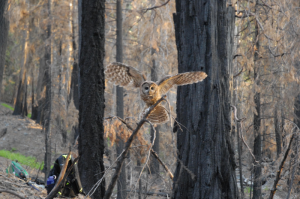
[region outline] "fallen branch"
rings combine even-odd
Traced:
[[[111,181],[106,192],[105,193],[104,199],[109,199],[115,186],[115,185],[120,174],[121,169],[126,156],[133,141],[133,139],[136,135],[142,126],[147,120],[146,119],[148,116],[157,105],[164,100],[165,100],[166,95],[165,95],[160,99],[155,103],[155,104],[151,106],[144,116],[142,120],[139,122],[136,128],[133,132],[131,136],[130,136],[125,144],[125,147],[119,160],[118,160],[116,168]]]
[[[291,138],[287,149],[283,158],[281,162],[278,170],[276,175],[276,179],[275,180],[269,196],[269,199],[273,199],[273,198],[275,194],[277,189],[277,185],[280,179],[280,175],[283,169],[284,164],[290,150],[292,141],[293,141],[294,137],[295,134],[293,134]]]
[[[4,189],[0,189],[0,194],[2,192],[6,192],[16,196],[22,199],[25,199],[25,197],[21,196],[18,194],[12,191]]]
[[[60,189],[62,183],[61,182],[63,181],[66,171],[68,164],[71,154],[71,150],[70,150],[67,157],[63,167],[61,171],[56,184],[49,194],[46,198],[47,199],[53,199],[56,195]]]

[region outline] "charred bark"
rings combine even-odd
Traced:
[[[45,105],[45,115],[44,119],[45,119],[44,123],[45,139],[45,149],[46,149],[44,161],[45,179],[45,183],[47,178],[49,174],[51,167],[51,137],[52,131],[51,133],[52,109],[52,94],[51,67],[51,40],[47,46],[46,45],[44,58],[46,70],[45,71],[46,91],[45,102],[44,107]],[[51,33],[51,22],[49,22],[47,26],[47,39],[50,39]],[[48,0],[47,7],[48,11],[48,15],[50,18],[51,14],[51,0]]]
[[[104,129],[103,125],[104,109],[104,59],[105,51],[104,47],[105,37],[105,0],[84,0],[78,6],[82,8],[81,35],[81,45],[79,62],[80,74],[80,86],[79,115],[79,155],[81,158],[79,162],[79,168],[80,176],[84,191],[88,192],[97,181],[102,178],[105,169],[103,164],[104,144]],[[103,198],[105,191],[105,181],[104,178],[102,182],[93,194],[93,198]]]
[[[6,50],[8,37],[9,23],[8,19],[4,16],[5,11],[8,0],[4,0],[0,1],[0,40],[0,99],[1,101],[2,91],[2,83],[4,70],[5,66]]]
[[[234,8],[230,6],[226,7],[226,1],[182,0],[176,0],[176,14],[174,14],[175,34],[178,53],[178,73],[190,71],[205,71],[209,76],[201,83],[177,87],[177,116],[178,122],[187,128],[177,129],[177,141],[178,157],[181,161],[177,163],[175,174],[173,187],[174,193],[173,198],[178,199],[196,198],[200,199],[204,198],[209,199],[222,198],[233,199],[238,198],[238,190],[236,185],[234,153],[231,141],[230,132],[231,128],[230,113],[230,102],[229,79],[231,72],[234,22]],[[195,178],[191,177],[191,174],[183,167],[187,167],[195,176]]]

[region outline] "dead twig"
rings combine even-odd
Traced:
[[[104,199],[109,199],[112,193],[114,187],[120,174],[121,169],[126,156],[133,141],[133,139],[137,134],[140,129],[147,120],[146,119],[153,109],[164,100],[165,100],[166,95],[165,95],[160,99],[152,106],[149,109],[146,113],[143,118],[138,124],[136,128],[133,132],[131,136],[130,136],[125,144],[124,152],[122,154],[120,158],[117,163],[117,165],[110,184],[109,185],[107,190],[105,193]]]
[[[21,196],[18,194],[12,191],[4,189],[0,189],[0,194],[2,192],[6,192],[16,196],[22,199],[25,199],[25,197]]]
[[[240,132],[239,138],[240,136],[240,138],[243,142],[247,148],[249,152],[253,158],[256,163],[260,163],[257,161],[256,161],[255,157],[247,143],[245,142],[242,132],[242,130]],[[235,106],[231,105],[231,109],[232,108],[234,109],[234,113],[235,119],[236,121],[241,123],[242,124],[242,122],[247,118],[243,118],[241,119],[237,118],[237,108]],[[241,125],[241,129],[242,129],[242,125]]]
[[[142,9],[144,10],[144,14],[145,13],[150,10],[151,10],[162,7],[169,3],[170,1],[171,0],[167,0],[166,2],[158,6],[154,6],[146,9]]]
[[[236,78],[237,77],[243,72],[244,68],[242,68],[241,71],[234,75],[233,78]]]
[[[154,159],[155,157],[158,161],[164,168],[168,173],[171,179],[173,180],[174,177],[172,173],[166,165],[161,161],[156,152],[152,149],[151,148],[151,153],[154,157]]]
[[[283,167],[287,157],[290,150],[292,141],[293,141],[295,133],[294,135],[293,133],[289,143],[288,147],[283,158],[277,171],[276,178],[275,180],[269,196],[269,199],[273,199],[273,198],[275,194],[277,189],[277,185],[280,179],[280,175],[283,169]]]

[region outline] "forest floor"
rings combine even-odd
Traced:
[[[24,118],[20,116],[13,116],[11,110],[0,105],[0,150],[5,150],[21,154],[25,156],[32,156],[39,162],[43,162],[45,150],[44,146],[45,144],[45,137],[43,133],[42,127],[29,118]],[[38,191],[25,184],[25,182],[5,173],[5,170],[11,162],[11,160],[6,158],[0,157],[0,189],[8,189],[28,198],[46,198],[46,190],[42,188]],[[267,161],[262,163],[263,167],[262,171],[263,173],[262,180],[263,178],[265,182],[262,188],[262,192],[263,198],[268,198],[270,193],[281,158],[276,161]],[[166,187],[172,187],[172,184],[162,176],[155,178],[145,172],[142,175],[142,180],[147,180],[147,184],[152,185],[147,187],[143,187],[143,193],[146,188],[149,194],[154,193],[161,193],[168,192]],[[243,182],[246,178],[244,189],[245,194],[244,198],[250,198],[250,191],[251,177],[250,166],[252,164],[246,161],[250,159],[246,152],[244,152],[243,159]],[[289,171],[284,169],[279,182],[278,189],[275,195],[274,199],[279,199],[286,198],[288,193],[288,187],[287,183],[289,176]],[[42,179],[44,178],[44,174],[38,170],[25,165],[21,165],[26,169],[32,179],[37,178]],[[53,149],[53,162],[60,154],[67,153],[69,149],[61,144],[57,144]],[[136,190],[138,174],[136,171],[133,179],[128,180],[128,187],[131,187],[131,190]],[[8,193],[2,192],[0,194],[0,198],[18,198]],[[113,171],[109,171],[106,179],[106,186],[110,181],[110,177]],[[158,198],[165,198],[162,196],[154,196],[149,195],[147,198],[151,199]],[[138,194],[132,192],[130,198],[137,198]],[[105,163],[106,169],[110,164],[105,156]],[[300,198],[294,194],[291,194],[290,198]],[[286,160],[285,167],[287,167],[289,161]],[[133,171],[138,170],[137,167],[133,167]],[[117,197],[114,193],[112,198]],[[239,179],[239,175],[237,175],[237,179]],[[297,179],[294,183],[298,183]],[[82,198],[81,196],[76,198]]]

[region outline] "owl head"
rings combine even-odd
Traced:
[[[148,95],[153,96],[156,94],[157,94],[158,90],[158,86],[155,82],[149,81],[144,82],[141,86],[141,91],[144,95]]]

